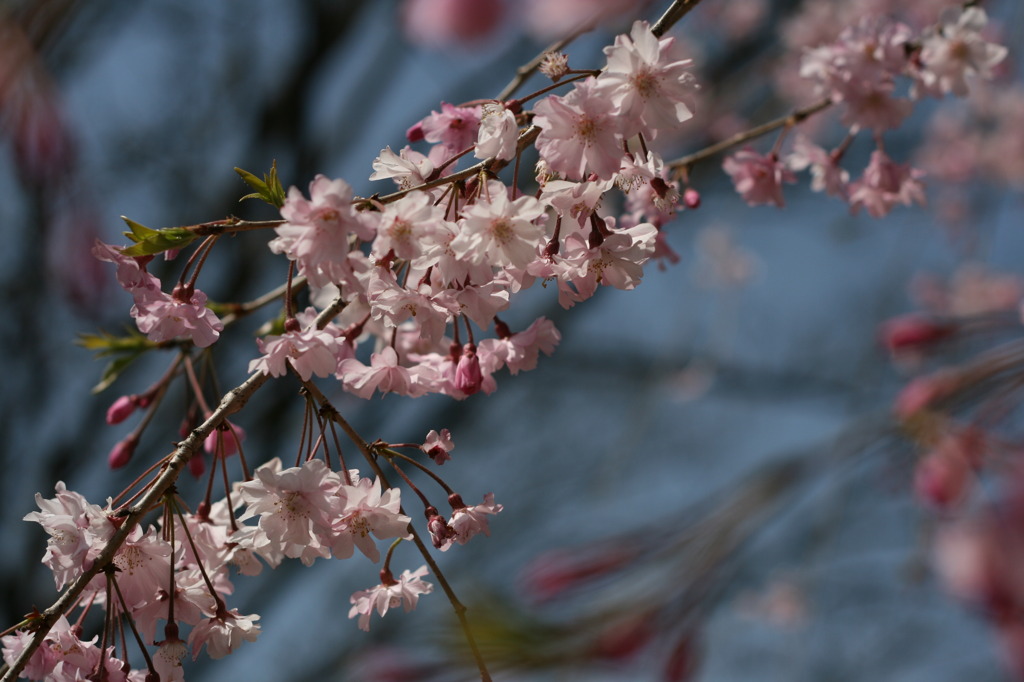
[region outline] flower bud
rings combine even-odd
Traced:
[[[908,314],[892,318],[881,325],[880,336],[883,345],[891,352],[897,352],[910,349],[920,349],[942,341],[957,332],[957,324],[939,322],[925,315],[917,314]]]
[[[242,428],[230,422],[226,421],[208,435],[204,441],[204,450],[209,454],[214,456],[221,455],[226,457],[236,454],[239,449],[239,443],[245,439],[245,433]]]
[[[955,375],[947,371],[915,378],[905,385],[897,397],[893,408],[897,417],[905,420],[952,394],[957,386]]]
[[[136,448],[138,443],[138,437],[134,433],[129,435],[120,441],[113,447],[108,456],[108,466],[112,469],[117,469],[123,467],[128,463]]]
[[[406,134],[406,138],[410,143],[414,143],[423,140],[425,137],[422,124],[422,120],[407,129]]]
[[[940,509],[948,509],[965,498],[973,479],[968,461],[958,451],[948,447],[941,447],[927,455],[918,462],[914,475],[914,490],[919,499]]]
[[[471,395],[479,391],[483,382],[483,378],[475,345],[468,342],[464,347],[462,354],[458,361],[455,372],[454,384],[456,388],[466,394]]]
[[[109,408],[106,414],[106,422],[110,425],[119,424],[129,417],[135,410],[137,405],[136,396],[132,395],[126,395],[118,398]]]
[[[684,206],[689,209],[695,209],[699,207],[701,203],[701,197],[699,192],[695,188],[689,187],[684,190],[682,198]]]

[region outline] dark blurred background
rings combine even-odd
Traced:
[[[700,680],[1003,680],[997,649],[980,617],[948,599],[930,570],[926,540],[929,516],[909,494],[914,448],[900,438],[887,412],[902,375],[875,342],[879,322],[914,306],[907,289],[916,273],[931,272],[939,289],[969,261],[980,272],[1021,276],[1020,194],[1007,179],[982,178],[932,196],[929,210],[897,209],[886,221],[850,216],[845,205],[797,186],[787,187],[787,209],[746,207],[714,160],[695,170],[704,203],[668,227],[668,241],[682,260],[664,269],[652,266],[637,292],[606,291],[565,314],[550,289],[528,289],[506,317],[513,330],[546,313],[562,331],[563,345],[533,373],[499,377],[499,392],[458,403],[445,399],[359,401],[328,387],[337,405],[369,440],[420,441],[429,429],[451,428],[457,446],[444,475],[470,504],[491,491],[506,510],[492,522],[492,535],[443,555],[442,566],[481,624],[481,638],[508,680],[662,680],[691,666]],[[2,426],[0,613],[7,625],[56,598],[50,575],[39,563],[46,538],[37,526],[19,521],[60,479],[98,503],[118,491],[176,439],[177,416],[148,432],[131,467],[110,473],[105,456],[128,429],[105,425],[102,415],[117,396],[142,390],[164,370],[165,358],[143,358],[104,394],[89,395],[103,367],[74,342],[78,333],[125,328],[129,301],[106,266],[88,255],[95,239],[122,244],[120,214],[154,228],[226,217],[274,218],[269,208],[237,200],[248,191],[231,168],[265,172],[275,159],[283,183],[304,189],[316,173],[345,178],[361,196],[391,189],[366,180],[381,148],[404,146],[404,130],[442,103],[493,97],[547,42],[509,14],[483,41],[443,51],[411,42],[398,20],[399,3],[322,0],[35,2],[0,2],[0,211],[3,357]],[[451,661],[460,656],[441,592],[424,599],[415,613],[375,620],[368,635],[346,618],[349,593],[377,583],[377,566],[358,560],[282,566],[255,579],[237,578],[233,607],[262,614],[262,639],[221,662],[197,661],[187,678],[271,680],[428,679],[432,664],[445,671],[429,679],[457,679]],[[773,89],[783,56],[779,36],[808,10],[799,2],[749,3],[745,13],[707,0],[673,32],[694,51],[704,89],[693,130],[664,149],[666,159],[793,106]],[[269,254],[264,234],[248,234],[220,243],[199,284],[215,300],[249,300],[283,281],[287,265]],[[293,385],[263,391],[237,420],[248,431],[247,454],[254,462],[294,452],[301,406]],[[557,552],[581,546],[618,567],[589,588],[541,599],[537,591]],[[224,387],[239,384],[256,349],[251,333],[275,311],[244,321],[215,351]],[[903,130],[886,137],[890,155],[909,161],[939,105],[927,104]],[[574,66],[601,65],[600,47],[630,23],[621,17],[572,44]],[[992,2],[1011,46],[1020,36],[1020,7]],[[639,11],[652,21],[667,3],[655,1]],[[850,151],[862,167],[871,148]]]

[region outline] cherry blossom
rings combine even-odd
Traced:
[[[86,641],[80,639],[81,628],[70,624],[65,616],[61,615],[46,635],[42,645],[32,655],[22,674],[29,679],[59,682],[72,682],[89,679],[99,670],[103,658],[103,679],[113,682],[126,682],[123,662],[103,653],[96,645],[96,637]],[[32,639],[32,633],[20,629],[15,634],[2,636],[3,660],[11,666]]]
[[[399,365],[396,351],[390,347],[386,347],[381,352],[371,354],[371,366],[366,366],[356,359],[347,359],[341,362],[336,375],[344,384],[346,389],[360,397],[369,399],[376,389],[383,393],[392,392],[413,396],[422,394],[422,389],[407,368]]]
[[[617,108],[599,86],[596,79],[591,78],[577,84],[573,90],[564,97],[550,96],[538,102],[534,108],[534,123],[542,129],[535,143],[542,158],[553,170],[563,174],[570,179],[583,179],[589,170],[601,179],[609,179],[619,170],[622,153],[622,134],[619,129]]]
[[[460,152],[472,146],[477,139],[477,132],[480,126],[481,112],[480,107],[459,107],[443,102],[441,102],[441,112],[434,111],[420,122],[422,134],[426,141],[432,143],[440,143],[454,153]]]
[[[878,218],[886,215],[898,202],[910,207],[912,203],[925,204],[924,188],[919,180],[923,173],[907,164],[896,164],[881,149],[877,149],[871,154],[871,159],[861,178],[850,185],[849,199],[852,213],[856,213],[863,206],[871,216]]]
[[[433,589],[433,585],[420,579],[428,573],[425,565],[413,572],[405,569],[397,581],[388,573],[382,576],[382,584],[368,590],[358,591],[351,596],[350,600],[353,605],[349,612],[349,619],[357,617],[359,628],[368,632],[371,613],[375,610],[383,617],[389,609],[401,606],[408,612],[414,609],[421,594],[429,594]]]
[[[694,78],[688,70],[692,65],[692,60],[680,58],[675,52],[673,38],[657,39],[646,22],[638,21],[633,24],[629,36],[617,35],[614,45],[604,48],[608,59],[607,67],[598,79],[598,85],[606,91],[622,116],[623,136],[627,138],[639,131],[652,140],[660,130],[671,130],[694,115],[686,103],[694,89]]]
[[[795,177],[778,158],[773,152],[764,156],[748,148],[735,153],[723,162],[723,168],[732,178],[735,188],[749,205],[772,204],[779,207],[785,206],[782,194],[782,182],[795,183]]]
[[[341,479],[320,460],[309,460],[300,467],[282,469],[280,460],[275,458],[255,470],[255,480],[240,485],[238,491],[248,506],[240,521],[259,516],[259,529],[265,533],[267,541],[277,544],[285,556],[302,558],[303,562],[310,564],[318,557],[328,557],[329,553],[321,540],[329,537],[336,493]]]
[[[57,590],[71,582],[92,566],[92,562],[115,531],[114,526],[100,507],[90,503],[78,493],[67,490],[64,482],[58,482],[55,487],[57,497],[47,500],[36,492],[35,500],[41,511],[26,514],[23,520],[39,523],[49,535],[46,552],[42,561],[53,572]]]
[[[136,320],[137,326],[150,340],[158,343],[170,341],[180,337],[188,337],[198,348],[204,348],[213,344],[219,337],[224,325],[213,311],[206,307],[207,297],[201,290],[178,286],[172,295],[160,294],[143,302],[137,302],[130,313]]]
[[[499,103],[489,103],[483,106],[478,137],[474,153],[475,157],[479,159],[495,158],[501,160],[509,160],[515,157],[519,130],[513,112]]]
[[[191,631],[188,641],[195,659],[204,645],[210,658],[218,659],[230,654],[244,642],[255,642],[260,632],[260,626],[255,623],[261,618],[258,614],[242,615],[235,609],[227,610],[221,609],[216,616],[202,620]]]
[[[339,347],[339,339],[330,332],[312,327],[303,330],[287,331],[281,335],[270,335],[257,341],[257,345],[263,356],[249,361],[249,372],[260,372],[274,376],[281,376],[287,373],[288,366],[292,366],[304,381],[308,381],[312,376],[325,377],[333,375],[337,368]]]
[[[514,200],[509,199],[507,190],[503,184],[495,181],[488,184],[487,189],[488,197],[482,198],[465,209],[459,235],[453,239],[450,245],[456,255],[476,263],[523,268],[537,256],[539,243],[543,234],[543,228],[534,222],[545,210],[538,200],[529,196],[521,196]]]
[[[272,252],[284,254],[299,265],[299,272],[305,275],[315,287],[343,281],[351,275],[352,270],[347,255],[351,249],[350,238],[355,237],[368,241],[374,236],[373,214],[357,213],[351,204],[352,188],[342,179],[333,180],[319,174],[310,184],[310,199],[306,199],[298,188],[291,187],[280,215],[288,222],[274,229],[278,236],[268,243]]]
[[[445,543],[440,547],[441,551],[448,551],[454,541],[463,546],[475,535],[482,533],[489,537],[490,533],[487,516],[497,514],[503,510],[503,506],[494,502],[494,493],[486,493],[483,504],[471,506],[466,506],[459,495],[455,494],[449,497],[453,510],[448,524],[452,532]]]
[[[434,164],[425,156],[407,146],[401,150],[399,154],[395,154],[389,146],[382,150],[372,165],[374,172],[369,177],[370,181],[390,178],[404,190],[424,183],[434,173]]]
[[[800,171],[809,168],[812,176],[811,187],[813,191],[819,192],[823,190],[829,195],[845,199],[848,193],[849,173],[838,165],[837,155],[830,153],[814,143],[806,136],[801,134],[796,137],[793,150],[785,159],[785,164],[794,171]]]
[[[1008,51],[1006,47],[988,42],[981,37],[981,32],[987,24],[987,15],[981,7],[965,7],[957,17],[957,9],[950,9],[943,14],[942,26],[927,30],[922,40],[920,59],[922,66],[920,78],[926,88],[932,88],[941,93],[951,93],[962,97],[968,94],[966,79],[970,75],[988,79],[992,77],[992,69],[1006,58]]]
[[[342,485],[337,492],[342,504],[332,518],[332,529],[331,548],[336,558],[343,559],[352,556],[354,547],[358,549],[372,561],[376,562],[380,559],[379,551],[369,535],[382,539],[396,538],[411,539],[407,529],[411,518],[400,513],[401,499],[400,490],[392,488],[382,492],[381,482],[376,477],[372,482],[364,477],[351,485]]]
[[[420,446],[421,450],[429,456],[436,464],[440,465],[451,459],[450,452],[455,447],[448,429],[442,429],[441,431],[431,430],[427,435],[424,444]]]

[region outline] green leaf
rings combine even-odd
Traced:
[[[122,233],[136,244],[120,250],[122,254],[131,257],[154,255],[172,249],[182,249],[198,237],[195,233],[186,228],[174,227],[154,230],[122,216],[131,231]]]
[[[131,231],[122,233],[128,238],[134,242],[139,242],[158,233],[156,230],[153,230],[127,218],[126,216],[121,216],[121,218],[129,227]]]
[[[111,385],[128,365],[143,354],[159,345],[136,331],[129,329],[125,336],[118,336],[102,331],[96,334],[80,334],[76,342],[80,345],[95,352],[99,358],[108,357],[113,357],[104,370],[99,383],[91,389],[93,393],[99,393]]]
[[[102,374],[99,382],[91,389],[91,393],[97,394],[103,391],[115,382],[125,368],[141,355],[141,353],[137,353],[130,355],[125,355],[114,359],[107,365]]]
[[[242,197],[240,201],[248,199],[260,199],[280,209],[284,204],[286,195],[278,177],[275,160],[272,164],[270,171],[264,175],[262,180],[252,173],[237,167],[234,169],[245,183],[257,191]]]

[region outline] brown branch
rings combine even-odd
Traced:
[[[163,470],[151,483],[147,493],[131,508],[118,529],[95,560],[91,568],[85,572],[48,608],[32,624],[35,630],[30,642],[0,679],[0,682],[14,682],[60,616],[71,609],[90,581],[113,561],[114,556],[146,513],[153,508],[173,484],[193,454],[201,448],[206,437],[230,415],[240,410],[252,395],[265,383],[270,376],[262,373],[255,373],[239,386],[225,394],[218,406],[204,422],[193,430],[176,448]]]
[[[652,33],[657,37],[660,38],[671,28],[687,14],[699,4],[700,0],[675,0],[672,4],[651,28]]]
[[[539,67],[548,53],[559,52],[578,37],[592,28],[588,26],[579,29],[564,38],[553,43],[527,63],[517,68],[516,75],[505,87],[496,98],[499,101],[505,101],[515,93],[522,85]]]
[[[425,183],[376,198],[381,203],[389,203],[397,200],[410,193],[436,187],[470,178],[482,172],[496,173],[508,165],[509,161],[489,158],[463,170],[444,177],[435,179]],[[534,142],[541,131],[538,126],[532,125],[520,133],[517,143],[517,155]],[[367,198],[358,198],[353,199],[353,203],[366,202]]]
[[[796,125],[811,116],[830,107],[834,103],[829,97],[814,104],[745,131],[693,153],[665,164],[668,168],[683,169],[720,152],[747,141],[761,136],[779,128]]]

